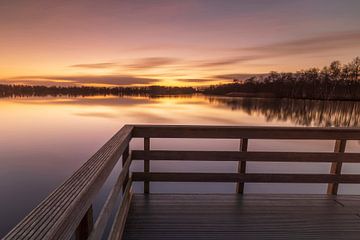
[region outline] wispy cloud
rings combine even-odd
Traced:
[[[139,59],[134,62],[130,64],[124,66],[130,69],[137,69],[135,70],[142,69],[147,69],[159,67],[169,65],[171,65],[179,61],[179,60],[175,58],[163,57],[151,57],[149,58],[145,58]]]
[[[71,67],[76,68],[80,68],[97,69],[101,69],[112,68],[118,66],[118,64],[114,62],[108,62],[104,63],[98,63],[82,64],[77,64],[69,66]]]
[[[157,84],[168,79],[190,84],[201,83],[205,84],[212,81],[236,79],[245,79],[255,75],[253,74],[244,74],[231,71],[227,74],[210,76],[205,71],[221,69],[237,68],[240,73],[242,65],[255,63],[259,60],[268,60],[273,58],[290,56],[322,54],[323,55],[329,53],[334,54],[334,51],[339,51],[349,49],[360,49],[360,30],[354,31],[333,32],[323,33],[315,36],[249,47],[238,48],[228,47],[229,51],[225,53],[225,56],[214,55],[201,59],[187,59],[183,56],[178,58],[176,57],[158,56],[134,59],[135,58],[124,59],[113,61],[107,61],[95,63],[80,63],[72,65],[69,67],[87,70],[106,69],[112,70],[114,74],[102,75],[68,75],[22,76],[0,81],[0,83],[13,84],[23,84],[53,86],[106,85],[113,86],[148,85]],[[199,71],[200,68],[202,72],[200,75],[190,74],[194,71]],[[157,69],[162,70],[154,72],[145,70]],[[191,77],[196,75],[197,80]]]
[[[179,62],[180,60],[175,58],[165,57],[149,57],[147,58],[131,59],[119,61],[117,62],[111,62],[89,63],[83,63],[71,65],[69,66],[73,68],[96,69],[106,69],[123,68],[131,70],[149,69],[154,68],[170,65],[172,65]]]
[[[307,38],[287,41],[245,48],[229,48],[228,51],[241,52],[243,55],[216,60],[205,60],[195,65],[198,67],[218,67],[229,66],[259,60],[267,59],[277,57],[290,56],[304,54],[324,53],[336,50],[350,49],[356,47],[360,47],[360,31],[353,31],[349,32],[340,32],[328,33],[318,36]]]
[[[218,60],[205,60],[195,66],[199,67],[219,67],[241,63],[248,62],[248,61],[255,60],[259,58],[259,56],[255,56],[248,55],[250,56],[243,56],[228,58],[226,58]]]
[[[144,85],[153,84],[159,81],[158,79],[146,78],[132,76],[120,75],[89,75],[71,76],[67,76],[55,75],[53,76],[22,76],[0,81],[0,83],[13,84],[43,85],[48,86],[68,86],[85,85],[98,84],[114,86]]]
[[[234,74],[229,74],[217,75],[213,76],[214,78],[219,79],[232,80],[234,79],[243,80],[247,79],[251,77],[258,76],[263,76],[267,74],[246,73],[232,73]]]
[[[152,44],[135,47],[126,49],[123,51],[132,52],[150,52],[168,50],[172,51],[176,50],[184,52],[184,51],[193,52],[228,52],[228,51],[236,49],[237,48],[233,48],[214,46],[205,46],[201,44],[196,44],[174,43],[161,43],[159,44]]]
[[[175,81],[186,83],[201,83],[210,82],[214,81],[214,79],[178,79]]]
[[[222,51],[227,52],[227,56],[230,52],[234,53],[232,57],[223,57],[219,56],[218,59],[210,59],[190,60],[168,57],[151,57],[132,60],[128,59],[125,63],[115,62],[107,62],[71,65],[71,67],[78,68],[96,69],[115,68],[123,68],[126,70],[146,70],[154,68],[159,68],[167,66],[175,67],[182,66],[189,69],[194,68],[218,68],[237,65],[244,63],[253,62],[257,60],[269,59],[279,57],[298,55],[322,53],[331,52],[340,50],[349,49],[356,47],[360,47],[360,31],[347,31],[345,32],[329,32],[316,36],[300,39],[291,40],[256,46],[243,48],[228,48],[224,47]]]
[[[280,56],[292,55],[303,54],[312,54],[316,53],[351,48],[356,47],[360,47],[360,31],[350,31],[346,32],[339,32],[327,33],[322,35],[309,38],[288,41],[253,47],[247,48],[241,48],[238,50],[244,51],[248,51],[258,55],[259,58],[275,57]]]

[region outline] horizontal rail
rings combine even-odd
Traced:
[[[132,179],[133,177],[133,181],[143,181],[166,182],[242,182],[265,183],[360,183],[360,175],[346,174],[341,175],[321,174],[273,174],[267,173],[257,174],[247,173],[249,174],[229,173],[192,173],[170,172],[163,173],[157,172],[146,173],[142,172],[133,172]]]
[[[360,140],[360,128],[329,128],[307,127],[253,127],[243,126],[239,127],[233,126],[199,126],[177,125],[134,125],[133,137],[140,138],[148,137],[151,138],[207,138],[230,139],[238,139],[242,138],[253,139],[301,139],[334,140],[339,139],[356,140]]]
[[[108,240],[120,240],[122,239],[122,235],[125,227],[126,220],[130,206],[131,201],[132,197],[132,191],[131,187],[132,183],[132,179],[130,178],[125,188],[123,198],[121,204],[116,213],[115,218],[110,231],[109,235]]]
[[[77,171],[67,180],[55,190],[26,217],[9,233],[3,238],[7,240],[12,239],[55,239],[59,240],[66,239],[70,239],[83,217],[93,202],[96,195],[111,172],[114,166],[130,142],[133,127],[126,125],[117,133]]]
[[[360,175],[346,174],[341,174],[341,166],[342,162],[351,163],[360,163],[360,153],[344,153],[346,140],[360,140],[360,128],[340,128],[264,127],[210,126],[185,126],[165,125],[161,126],[147,125],[126,125],[117,133],[78,170],[67,180],[53,192],[12,230],[5,236],[4,240],[15,239],[70,239],[87,212],[91,215],[90,206],[122,154],[123,158],[123,168],[102,209],[91,233],[90,239],[101,239],[111,214],[115,207],[121,189],[123,189],[123,200],[114,221],[110,238],[119,239],[122,234],[132,195],[131,187],[132,181],[143,181],[145,185],[145,192],[149,191],[148,185],[149,181],[174,182],[231,182],[242,183],[246,182],[273,183],[330,183],[334,187],[330,194],[337,194],[337,184],[342,183],[360,183]],[[289,139],[312,140],[336,140],[335,153],[329,152],[257,152],[235,151],[188,151],[150,150],[150,138],[240,139],[243,141],[249,139]],[[245,163],[249,161],[266,162],[331,162],[333,167],[331,174],[283,174],[261,173],[245,173],[245,169],[237,173],[204,173],[150,172],[150,160],[219,161],[233,161]],[[144,138],[144,151],[135,149],[129,157],[129,143],[133,137],[138,138]],[[144,160],[144,172],[130,173],[130,166],[133,160]],[[86,239],[87,235],[81,237]]]
[[[187,161],[247,161],[270,162],[337,162],[360,163],[360,153],[333,153],[323,152],[319,153],[297,152],[246,152],[224,151],[180,151],[158,150],[147,151],[137,150],[132,151],[133,160],[141,160],[145,159],[170,161],[171,160],[178,161],[176,160]]]
[[[103,233],[110,216],[114,208],[120,192],[125,181],[127,176],[128,176],[130,166],[132,161],[131,156],[129,156],[125,162],[125,164],[122,169],[117,180],[106,201],[100,213],[94,226],[94,228],[89,237],[88,240],[94,240],[101,239]],[[132,184],[128,182],[129,186]]]

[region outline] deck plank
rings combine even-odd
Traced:
[[[360,206],[360,198],[349,196],[297,195],[271,195],[267,194],[255,195],[223,194],[135,194],[132,201],[123,238],[127,240],[138,239],[150,240],[157,239],[268,239],[359,239],[360,231],[360,218],[359,214]]]

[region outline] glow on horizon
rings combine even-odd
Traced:
[[[6,1],[0,4],[0,31],[2,35],[0,42],[0,83],[16,83],[36,85],[135,86],[151,85],[184,86],[197,86],[213,84],[231,80],[231,76],[245,77],[254,74],[266,73],[270,71],[294,71],[310,67],[322,67],[329,64],[333,59],[347,62],[360,54],[360,16],[357,12],[360,8],[360,0],[303,0],[293,1],[277,0],[271,1],[253,0],[236,1],[197,0],[171,1],[161,0],[147,1],[143,0],[129,1],[88,1],[84,0],[64,1],[28,0],[30,1]]]

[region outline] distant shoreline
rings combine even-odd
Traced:
[[[206,96],[228,97],[245,98],[283,99],[304,100],[333,101],[360,101],[360,94],[358,98],[349,98],[345,97],[329,98],[292,97],[277,96],[276,94],[269,92],[229,92],[222,94],[210,93],[203,89],[197,89],[193,87],[164,87],[160,86],[138,87],[117,87],[113,88],[91,87],[54,87],[40,86],[18,85],[4,85],[0,84],[0,98],[23,97],[59,97],[63,96],[74,97],[101,96],[116,96],[120,97],[125,96],[148,96],[153,97],[170,96],[191,95],[200,94]]]
[[[90,87],[82,86],[78,87],[42,86],[16,85],[8,85],[0,84],[0,97],[23,96],[59,96],[63,95],[72,96],[84,96],[107,95],[121,96],[128,95],[147,95],[151,96],[162,95],[175,95],[198,94],[235,97],[244,97],[302,99],[323,100],[360,101],[360,57],[356,57],[350,62],[346,64],[342,64],[338,61],[334,61],[329,65],[321,69],[312,68],[295,72],[271,72],[266,75],[256,76],[243,80],[233,79],[232,83],[226,83],[201,87],[174,87],[158,86],[154,85],[150,86],[112,87]]]

